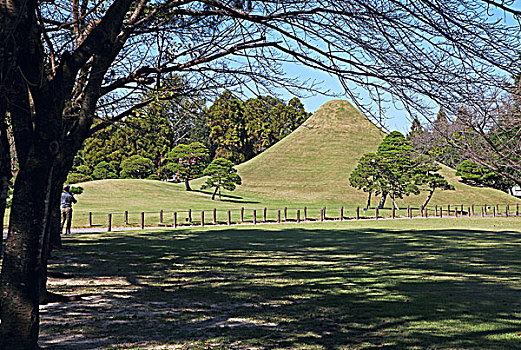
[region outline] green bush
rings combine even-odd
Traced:
[[[67,177],[67,183],[72,184],[83,182],[91,181],[92,179],[92,177],[90,175],[81,173],[69,173]]]
[[[154,165],[152,161],[148,158],[143,157],[138,155],[134,155],[122,161],[121,166],[122,170],[120,175],[123,178],[145,179],[154,172]]]
[[[69,192],[74,195],[79,195],[83,193],[84,192],[84,188],[80,186],[71,186]]]
[[[110,179],[117,178],[116,170],[115,170],[113,165],[105,161],[102,161],[96,165],[92,173],[92,177],[95,179]]]

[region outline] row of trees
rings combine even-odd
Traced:
[[[458,113],[450,118],[442,107],[433,122],[423,126],[418,119],[414,120],[408,137],[417,151],[439,162],[457,170],[456,175],[460,176],[463,182],[473,186],[481,186],[494,188],[510,194],[515,184],[521,184],[521,170],[509,165],[520,161],[516,150],[520,147],[518,133],[521,129],[520,118],[518,114],[512,112],[513,108],[512,101],[515,99],[511,96],[503,102],[502,107],[495,110],[496,115],[493,122],[489,120],[477,127],[475,122],[469,126],[469,110],[463,109]]]
[[[170,153],[178,145],[199,142],[204,146],[210,158],[225,158],[236,164],[246,161],[263,151],[292,132],[310,116],[298,98],[293,98],[287,103],[274,97],[266,96],[251,98],[243,102],[228,91],[223,92],[209,108],[205,108],[201,101],[196,102],[192,99],[168,96],[163,92],[156,91],[153,102],[129,115],[120,123],[115,124],[100,131],[87,140],[75,160],[67,180],[71,183],[110,178],[137,178],[168,179],[174,176],[168,165],[172,161]],[[143,99],[151,97],[149,93]],[[179,108],[179,103],[185,107]]]
[[[368,193],[367,209],[370,205],[372,194],[381,195],[378,207],[383,209],[387,196],[391,198],[393,205],[397,207],[395,200],[411,194],[418,195],[423,190],[429,192],[421,207],[426,207],[436,189],[445,190],[454,190],[453,186],[437,172],[441,169],[432,159],[417,152],[407,138],[398,131],[394,131],[386,136],[379,146],[376,153],[368,153],[363,155],[354,171],[350,175],[349,181],[351,186]]]

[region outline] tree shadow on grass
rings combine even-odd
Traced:
[[[216,196],[217,200],[221,201],[222,202],[239,203],[250,204],[256,204],[261,203],[258,201],[251,201],[243,200],[243,197],[231,195],[229,194],[221,194],[220,199],[218,193]],[[214,191],[196,190],[193,189],[192,192],[195,192],[207,195],[211,197]]]
[[[65,241],[67,248],[61,252],[61,263],[52,267],[76,276],[66,284],[58,280],[50,287],[64,293],[81,291],[92,296],[81,302],[43,307],[41,345],[58,349],[86,349],[116,346],[123,348],[149,348],[153,345],[178,344],[190,349],[214,347],[220,348],[359,349],[403,348],[506,349],[521,348],[521,292],[519,288],[521,277],[521,234],[517,232],[487,232],[467,230],[421,230],[399,231],[370,229],[352,230],[294,229],[265,231],[259,228],[188,230],[120,233],[71,237]]]

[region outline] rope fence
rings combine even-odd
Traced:
[[[74,221],[76,226],[91,227],[103,227],[110,231],[115,227],[134,227],[144,229],[148,227],[184,227],[218,225],[257,224],[271,223],[340,221],[351,220],[419,218],[497,217],[519,216],[519,204],[474,205],[438,205],[426,207],[386,208],[336,207],[323,207],[279,208],[252,208],[193,210],[169,210],[133,212],[119,212],[101,213],[97,212],[79,213],[74,213]]]

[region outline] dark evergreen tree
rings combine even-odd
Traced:
[[[169,176],[172,175],[179,180],[184,182],[187,191],[191,191],[189,181],[202,175],[204,170],[208,164],[209,158],[208,150],[201,142],[195,142],[188,145],[181,144],[176,146],[168,155],[166,159],[166,169],[168,172]]]
[[[218,98],[210,108],[207,113],[207,120],[210,131],[210,139],[215,150],[215,156],[218,157],[228,159],[237,164],[243,162],[251,157],[253,153],[253,147],[248,137],[243,103],[229,91],[224,91]]]
[[[148,158],[143,157],[139,155],[133,155],[128,158],[122,161],[121,166],[121,177],[126,178],[141,179],[145,179],[153,173],[153,162]]]
[[[454,189],[437,171],[441,168],[426,157],[422,157],[412,146],[410,142],[400,132],[394,131],[385,137],[379,146],[376,153],[365,154],[360,160],[356,169],[350,174],[350,185],[369,193],[369,200],[372,192],[382,196],[378,207],[382,209],[389,194],[395,207],[396,205],[395,199],[412,194],[418,195],[422,189],[428,190],[429,194],[423,206],[428,203],[436,189]],[[368,199],[368,207],[370,202]]]
[[[457,169],[456,175],[461,177],[464,183],[474,186],[482,186],[491,187],[509,193],[511,188],[515,185],[515,183],[496,173],[488,168],[468,160],[466,160],[457,165],[456,169]]]
[[[212,200],[215,200],[216,193],[219,193],[219,199],[221,199],[221,189],[225,189],[229,191],[235,190],[236,186],[241,184],[242,182],[240,177],[232,162],[223,158],[217,158],[212,161],[204,171],[203,175],[208,177],[205,184],[200,189],[214,188],[214,191],[212,195]]]

